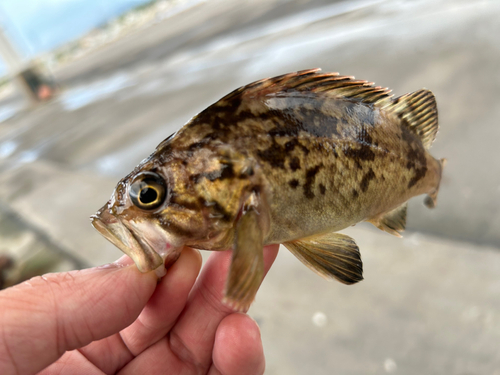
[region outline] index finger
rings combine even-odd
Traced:
[[[156,287],[156,276],[153,272],[142,275],[135,266],[122,266],[114,264],[104,267],[45,275],[0,292],[0,366],[3,375],[36,373],[56,360],[65,352],[86,345],[92,341],[104,338],[126,327],[137,317]]]

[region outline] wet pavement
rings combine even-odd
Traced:
[[[57,270],[99,264],[116,259],[121,253],[90,227],[88,217],[107,200],[115,184],[164,139],[201,110],[235,88],[261,78],[314,67],[372,81],[391,88],[397,96],[426,86],[437,96],[441,128],[431,153],[448,159],[436,210],[426,210],[420,197],[411,201],[408,213],[408,234],[401,240],[362,225],[349,231],[360,246],[365,264],[365,281],[353,287],[324,282],[284,250],[263,286],[251,314],[261,323],[270,374],[385,374],[500,374],[500,275],[500,167],[497,143],[499,138],[500,58],[500,2],[491,1],[252,1],[228,2],[199,0],[167,20],[133,33],[53,73],[61,88],[60,96],[45,105],[26,110],[20,98],[13,95],[0,102],[0,196],[2,229],[0,250],[22,263],[41,246],[60,260]]]

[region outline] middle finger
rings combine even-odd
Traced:
[[[217,328],[222,319],[235,311],[222,303],[225,286],[231,259],[231,251],[212,254],[195,286],[184,311],[170,334],[170,347],[184,362],[193,364],[195,367],[208,368],[212,361],[212,352]],[[266,274],[277,256],[279,245],[264,246],[264,263]]]
[[[163,337],[169,332],[172,327],[185,306],[189,293],[192,288],[199,273],[202,263],[202,259],[199,251],[191,248],[185,247],[182,252],[180,257],[169,269],[166,276],[161,279],[154,293],[141,313],[135,322],[120,333],[125,344],[133,355],[136,356]]]

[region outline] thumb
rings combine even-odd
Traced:
[[[0,292],[0,366],[3,374],[33,374],[55,361],[66,351],[75,349],[118,332],[133,322],[145,305],[156,287],[156,275],[152,272],[142,275],[133,264],[128,266],[122,262],[85,270],[51,274],[41,276]]]

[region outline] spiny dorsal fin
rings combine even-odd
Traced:
[[[392,99],[391,89],[375,86],[374,83],[363,80],[357,80],[352,76],[342,76],[337,73],[321,73],[321,69],[317,68],[287,74],[275,77],[260,80],[239,88],[235,90],[220,100],[220,104],[224,105],[236,99],[249,99],[298,92],[321,94],[333,97],[340,97],[375,105],[385,110],[395,113],[413,133],[421,139],[423,145],[427,150],[434,140],[438,130],[437,107],[435,98],[431,91],[424,89]]]
[[[403,95],[395,99],[389,104],[382,108],[393,112],[404,121],[408,128],[416,135],[420,138],[425,149],[429,149],[436,137],[438,130],[438,119],[437,106],[435,97],[431,91],[425,89],[421,89],[412,93]]]
[[[330,279],[334,278],[343,283],[348,284],[352,284],[362,280],[362,263],[358,247],[352,238],[346,235],[335,233],[329,233],[325,235],[316,236],[284,243],[284,246],[288,248],[293,254],[307,266],[314,271],[325,278]]]
[[[402,205],[384,214],[378,216],[374,218],[367,220],[377,227],[382,230],[394,235],[398,237],[402,237],[400,233],[404,231],[406,226],[407,206],[408,206],[407,202]]]
[[[237,89],[220,100],[223,102],[227,102],[239,97],[243,99],[253,98],[292,92],[304,92],[321,93],[325,95],[334,96],[353,99],[372,104],[382,102],[391,97],[389,89],[376,86],[371,82],[363,80],[355,80],[353,76],[342,76],[337,73],[320,73],[321,69],[317,68],[287,74],[271,78],[262,79]]]

